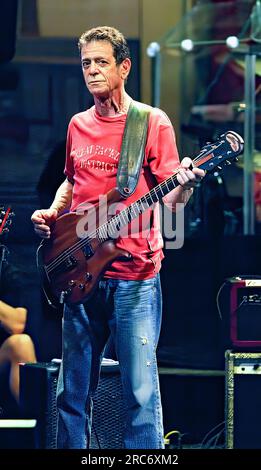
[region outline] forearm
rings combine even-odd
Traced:
[[[59,216],[64,210],[65,210],[70,208],[72,197],[72,195],[73,185],[66,179],[60,186],[57,191],[54,200],[49,208],[57,210]]]
[[[0,326],[5,329],[8,333],[13,334],[18,334],[23,332],[25,327],[27,314],[27,310],[21,306],[16,308],[9,305],[2,301],[0,301]]]
[[[179,203],[186,205],[188,202],[193,193],[193,188],[187,189],[182,188],[182,186],[179,186],[176,188],[163,198],[164,203],[172,212],[176,212],[176,205]]]

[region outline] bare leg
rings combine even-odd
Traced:
[[[0,349],[0,365],[7,363],[10,363],[10,378],[9,383],[10,389],[17,402],[19,402],[19,362],[36,362],[35,349],[32,341],[30,337],[26,334],[14,334],[4,341]]]

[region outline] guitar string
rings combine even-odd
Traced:
[[[125,226],[132,221],[128,219],[130,215],[132,218],[132,208],[139,203],[146,203],[149,196],[153,203],[155,202],[150,195],[150,194],[154,192],[158,200],[163,197],[168,193],[164,194],[163,193],[159,198],[158,195],[161,191],[161,187],[166,186],[169,192],[168,183],[176,184],[177,177],[175,178],[179,171],[179,167],[173,175],[166,180],[155,187],[146,194],[118,214],[114,216],[107,222],[96,229],[96,231],[91,234],[73,245],[67,250],[63,251],[55,260],[46,265],[46,269],[47,273],[49,273],[63,262],[66,258],[79,249],[83,247],[88,244],[91,240],[96,238],[100,239],[99,232],[106,230],[108,234],[111,227],[115,233],[115,228],[117,229],[118,220],[125,215],[128,221],[127,223],[123,221]],[[201,160],[203,156],[208,156],[213,152],[213,148],[211,152],[202,150],[201,152],[193,161],[194,164]],[[146,208],[140,211],[138,210],[138,215],[134,215],[135,218],[153,204],[148,204]],[[218,149],[223,143],[222,141],[215,147],[214,151]],[[117,223],[114,222],[117,218]],[[113,223],[116,223],[114,228]],[[108,237],[106,235],[105,241]]]

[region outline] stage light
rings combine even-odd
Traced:
[[[187,52],[192,51],[194,47],[194,43],[193,42],[191,39],[185,39],[181,41],[181,45],[180,43],[182,49]]]
[[[152,58],[155,57],[160,50],[160,46],[159,43],[155,42],[151,42],[147,48],[147,53],[148,57]]]
[[[229,36],[228,38],[227,36],[226,42],[227,46],[231,48],[237,48],[239,44],[239,41],[238,37],[234,36]]]

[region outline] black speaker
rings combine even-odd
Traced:
[[[20,399],[22,412],[25,417],[33,417],[37,419],[36,433],[36,448],[55,448],[56,444],[56,423],[57,419],[56,396],[57,384],[60,362],[53,362],[46,363],[28,363],[20,366]],[[108,448],[116,449],[123,448],[123,436],[125,424],[126,407],[124,402],[119,367],[117,361],[108,361],[104,360],[102,365],[99,384],[93,400],[93,416],[90,449]]]
[[[35,447],[44,449],[55,448],[56,444],[56,419],[57,415],[56,402],[56,392],[59,368],[59,363],[53,362],[44,362],[40,363],[26,363],[20,365],[20,403],[22,415],[26,418],[35,418],[37,421],[35,432]]]
[[[126,422],[126,406],[123,394],[119,366],[117,361],[106,361],[102,363],[99,385],[93,399],[93,416],[90,449],[119,449],[123,448],[123,438]]]
[[[1,2],[1,14],[0,37],[0,63],[8,61],[12,59],[15,53],[16,29],[17,11],[17,7],[18,3],[17,0],[5,0]]]

